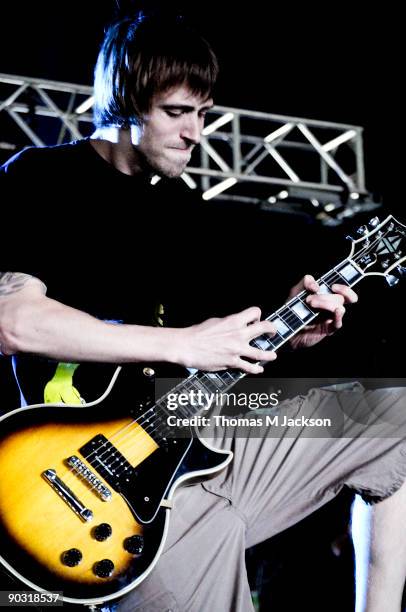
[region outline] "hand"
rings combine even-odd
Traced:
[[[321,313],[321,317],[314,320],[314,322],[306,326],[291,339],[290,344],[294,349],[299,348],[310,347],[316,344],[342,327],[342,322],[345,311],[344,304],[349,304],[357,302],[358,298],[357,294],[348,286],[340,284],[333,284],[331,287],[333,293],[327,294],[318,293],[320,288],[312,275],[306,275],[298,284],[291,289],[289,296],[290,299],[304,290],[313,292],[305,300],[308,305],[314,310],[319,310]]]
[[[255,374],[263,372],[263,367],[255,363],[250,363],[247,359],[254,361],[273,361],[277,354],[273,351],[265,351],[249,345],[250,341],[264,334],[272,335],[276,334],[276,327],[270,322],[265,320],[261,321],[261,310],[255,306],[237,313],[223,318],[211,318],[199,324],[181,330],[181,340],[180,347],[181,357],[178,362],[187,367],[193,367],[207,371],[217,371],[229,368],[235,368],[247,373]]]

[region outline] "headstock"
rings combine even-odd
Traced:
[[[402,266],[406,259],[406,226],[399,222],[391,214],[381,223],[377,217],[373,218],[368,224],[360,227],[357,232],[361,238],[354,239],[349,237],[352,241],[352,246],[349,258],[358,269],[365,275],[379,275],[385,277],[389,285],[393,285],[397,283],[400,277],[406,275],[406,267]]]

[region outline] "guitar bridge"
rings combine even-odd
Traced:
[[[69,457],[65,462],[72,468],[74,473],[88,484],[89,484],[92,491],[97,495],[104,501],[111,501],[112,497],[112,493],[103,483],[77,456],[74,455]]]
[[[69,488],[56,474],[55,469],[48,469],[41,473],[43,477],[72,510],[85,522],[91,521],[93,517],[93,513],[90,509],[86,508],[73,492]]]

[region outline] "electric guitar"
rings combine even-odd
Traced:
[[[0,419],[0,512],[1,564],[28,588],[46,592],[63,591],[63,601],[90,605],[111,601],[124,595],[139,585],[153,569],[164,547],[174,494],[179,485],[192,480],[205,478],[223,469],[232,460],[232,452],[216,450],[190,432],[190,437],[173,438],[167,420],[170,413],[167,393],[155,402],[132,402],[120,392],[132,369],[118,367],[104,395],[84,406],[60,404],[39,404],[12,411]],[[360,237],[353,240],[350,255],[318,280],[321,292],[329,293],[334,282],[353,286],[366,276],[380,275],[393,285],[406,270],[402,265],[406,259],[406,227],[389,215],[382,223],[376,218],[358,230]],[[266,350],[276,350],[318,315],[306,303],[307,291],[302,291],[268,317],[278,331],[273,337],[263,335],[253,340],[251,345]],[[170,393],[178,393],[227,391],[245,375],[241,371],[228,370],[212,373],[196,372],[180,382]],[[182,416],[198,415],[199,407],[191,403],[182,407]],[[146,367],[143,372],[147,380],[153,372]]]

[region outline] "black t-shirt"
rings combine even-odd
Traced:
[[[287,275],[286,258],[283,267],[278,265],[278,256],[283,262],[284,254],[280,249],[276,231],[272,231],[269,221],[255,211],[206,203],[180,179],[161,179],[154,187],[143,177],[125,175],[99,156],[87,139],[59,146],[25,149],[0,168],[0,192],[3,224],[1,242],[1,270],[31,273],[45,282],[48,296],[102,319],[151,325],[158,304],[164,304],[166,325],[184,326],[215,316],[224,316],[248,306],[268,304],[278,306],[294,280],[299,278],[297,269]],[[36,397],[28,397],[29,403],[41,400]],[[33,372],[32,363],[24,369]]]
[[[127,320],[133,322],[146,323],[151,318],[150,306],[157,299],[158,285],[154,280],[159,272],[157,266],[161,258],[162,215],[165,211],[155,189],[144,179],[123,174],[102,159],[85,140],[56,147],[27,149],[13,158],[0,170],[1,194],[7,229],[6,244],[2,250],[2,268],[29,272],[40,278],[47,285],[49,296],[102,318]],[[178,187],[170,187],[173,195]]]

